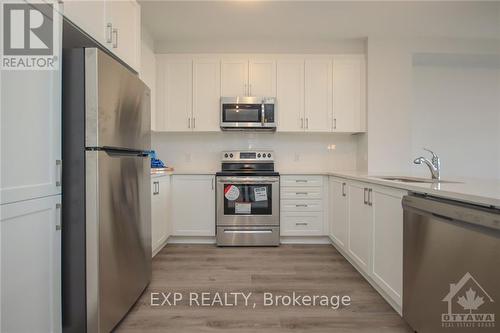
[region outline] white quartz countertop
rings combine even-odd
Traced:
[[[453,182],[447,183],[412,183],[380,179],[376,176],[388,176],[382,174],[375,176],[360,172],[339,171],[337,172],[327,172],[328,175],[381,185],[435,196],[455,200],[467,202],[475,204],[500,207],[500,180],[487,180],[463,178],[457,178],[443,179]],[[391,174],[390,176],[405,176]]]
[[[443,179],[446,181],[452,181],[452,183],[414,183],[386,180],[376,177],[379,176],[407,176],[400,174],[391,174],[369,175],[365,172],[353,171],[335,171],[331,172],[323,171],[280,171],[280,175],[284,176],[289,175],[318,175],[331,176],[380,185],[420,193],[427,194],[439,197],[487,206],[494,206],[500,208],[500,180],[487,180],[463,178],[457,178]],[[176,170],[168,174],[181,175],[213,175],[219,170]]]

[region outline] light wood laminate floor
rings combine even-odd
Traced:
[[[331,245],[285,245],[275,248],[220,248],[210,245],[167,245],[153,260],[153,270],[151,284],[127,316],[117,328],[117,332],[232,332],[236,333],[259,332],[372,332],[412,332],[402,319],[390,306]],[[295,306],[263,307],[263,292],[270,292],[276,295],[290,294],[294,291],[302,295],[350,295],[352,305],[336,310],[326,307],[299,307]],[[233,307],[205,307],[189,306],[189,292],[252,292],[251,301],[257,303],[256,307],[240,305]],[[178,292],[183,294],[183,301],[175,306],[151,306],[151,292]]]

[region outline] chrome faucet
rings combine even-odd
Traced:
[[[423,163],[425,163],[429,168],[431,172],[432,178],[434,180],[440,180],[440,158],[432,151],[426,148],[422,148],[425,150],[431,153],[432,155],[432,160],[427,159],[423,157],[416,158],[413,163],[419,165]]]

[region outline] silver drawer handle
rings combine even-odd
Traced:
[[[294,194],[299,195],[308,195],[308,192],[297,192]]]
[[[308,207],[308,205],[306,204],[297,204],[294,206],[299,207]]]
[[[273,231],[269,229],[265,229],[267,230],[224,230],[224,233],[231,234],[268,234],[273,233]]]
[[[309,223],[302,222],[298,222],[297,221],[296,226],[307,226],[308,224]]]
[[[55,184],[58,188],[59,187],[62,185],[62,160],[56,160],[56,179]]]
[[[301,180],[299,179],[295,181],[298,183],[306,183],[309,181],[305,180]]]

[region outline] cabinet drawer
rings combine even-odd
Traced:
[[[316,236],[323,235],[323,217],[321,212],[313,212],[309,213],[298,212],[294,213],[286,213],[282,214],[281,219],[281,235],[286,236]]]
[[[281,198],[284,199],[322,199],[322,187],[285,187],[281,189]]]
[[[289,176],[282,176],[280,180],[282,187],[321,187],[323,182],[323,176],[307,175],[302,176],[300,175],[291,175]]]
[[[281,200],[281,211],[286,212],[321,212],[323,208],[322,201],[320,200]]]

